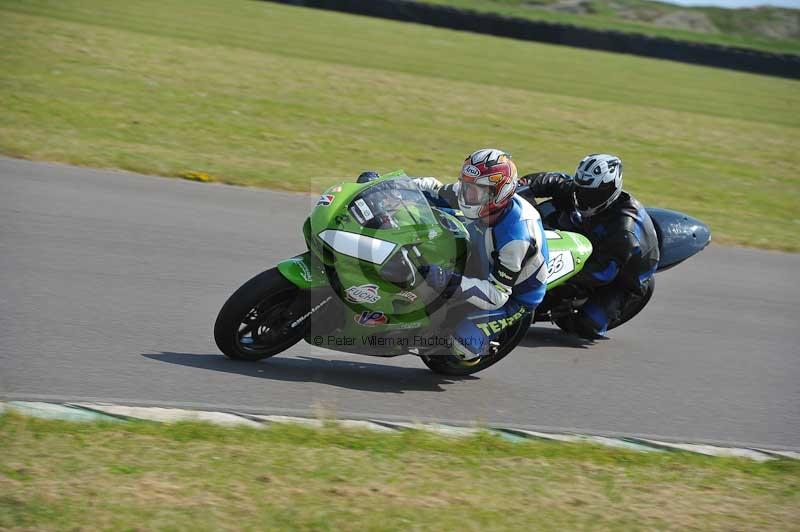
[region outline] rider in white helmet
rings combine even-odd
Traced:
[[[527,175],[520,179],[530,187],[521,194],[526,198],[552,197],[556,212],[545,220],[547,225],[584,234],[592,242],[593,252],[581,273],[570,281],[571,285],[587,292],[590,298],[578,311],[564,322],[565,328],[585,338],[595,339],[604,335],[609,324],[619,319],[626,304],[632,297],[650,297],[654,288],[654,274],[659,260],[658,238],[653,223],[643,206],[622,188],[623,166],[619,157],[607,154],[590,154],[580,161],[574,175],[552,172],[541,172]]]

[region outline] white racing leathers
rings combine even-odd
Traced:
[[[541,220],[538,212],[529,202],[516,195],[507,209],[494,226],[488,227],[477,221],[468,224],[472,245],[472,253],[477,253],[482,271],[479,277],[462,277],[454,296],[462,298],[479,309],[468,314],[455,329],[455,350],[458,355],[468,359],[485,354],[490,341],[527,312],[532,312],[543,299],[546,288],[548,249]],[[453,208],[457,208],[458,183],[443,186],[433,178],[421,178],[416,181],[422,190],[435,198],[443,200]]]

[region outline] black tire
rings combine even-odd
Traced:
[[[450,376],[468,376],[483,370],[497,363],[511,352],[523,338],[531,324],[532,314],[527,312],[523,317],[500,336],[498,340],[500,345],[497,351],[493,354],[482,357],[472,364],[448,353],[443,354],[421,355],[421,359],[428,368],[435,373]]]
[[[653,276],[646,281],[645,293],[641,296],[634,296],[628,301],[620,314],[620,317],[609,324],[608,330],[618,327],[630,320],[643,310],[650,300],[654,292],[655,284],[655,277]]]
[[[571,334],[575,332],[570,317],[564,317],[558,318],[552,322],[559,327],[563,331]]]
[[[310,306],[308,297],[302,297],[303,292],[284,277],[277,269],[273,268],[262,273],[249,280],[234,293],[225,303],[219,313],[214,328],[215,343],[226,357],[237,360],[256,361],[273,356],[289,348],[303,338],[308,328],[300,325],[292,329],[291,324],[306,313]]]
[[[645,293],[641,296],[633,296],[627,301],[618,318],[610,322],[607,328],[609,330],[616,328],[630,320],[643,310],[650,300],[654,292],[655,284],[655,277],[650,277],[645,288]],[[553,320],[555,324],[564,331],[568,333],[575,333],[574,327],[572,323],[571,317],[564,317]]]

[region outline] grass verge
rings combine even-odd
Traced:
[[[626,164],[626,187],[647,204],[686,211],[710,224],[717,242],[800,251],[800,220],[796,207],[799,200],[800,82],[662,61],[497,38],[256,1],[170,0],[107,3],[100,0],[0,0],[0,154],[165,175],[204,175],[223,182],[314,192],[366,169],[387,170],[402,168],[415,175],[455,176],[463,156],[477,147],[496,145],[514,153],[521,171],[572,170],[583,154],[604,151],[620,154]]]
[[[389,434],[345,430],[334,426],[316,430],[294,425],[275,425],[265,429],[228,428],[198,423],[157,424],[145,422],[115,423],[77,423],[29,418],[9,412],[0,416],[0,529],[323,529],[338,530],[477,529],[692,529],[796,529],[800,513],[800,461],[778,460],[764,463],[677,453],[638,453],[593,446],[539,442],[512,444],[486,434],[457,440],[417,431]]]

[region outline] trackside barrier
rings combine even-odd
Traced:
[[[764,51],[705,43],[700,43],[608,30],[600,30],[564,24],[530,20],[445,6],[425,4],[407,0],[265,0],[277,3],[349,13],[511,38],[621,53],[796,79],[800,79],[800,55],[772,53]]]

